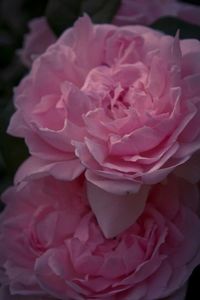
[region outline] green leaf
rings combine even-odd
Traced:
[[[163,17],[154,22],[150,27],[155,28],[153,29],[159,30],[169,35],[175,36],[178,29],[179,31],[180,29],[180,38],[182,39],[186,39],[193,38],[200,39],[200,26],[192,24],[189,23],[174,17]]]
[[[66,29],[72,26],[79,16],[82,16],[85,12],[89,15],[94,23],[107,23],[111,22],[119,7],[122,0],[62,0],[49,0],[46,10],[46,15],[48,22],[54,33],[58,36]]]

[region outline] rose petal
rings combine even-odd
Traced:
[[[16,184],[28,178],[39,178],[44,176],[51,175],[58,179],[63,180],[72,180],[79,176],[84,170],[84,166],[80,163],[78,159],[74,159],[67,161],[53,162],[49,161],[41,160],[38,158],[34,157],[30,157],[24,162],[18,170],[15,176],[15,182]]]
[[[143,211],[148,194],[149,190],[149,186],[143,186],[137,194],[132,193],[128,193],[124,195],[118,195],[106,192],[98,187],[87,181],[87,189],[88,199],[92,209],[96,217],[100,227],[104,234],[106,238],[113,238],[133,224],[141,214]]]
[[[126,179],[124,176],[123,180],[117,172],[116,174],[103,171],[98,171],[94,173],[89,170],[87,170],[85,174],[86,177],[88,181],[99,187],[99,188],[111,193],[115,194],[122,195],[129,193],[137,193],[139,190],[141,185],[139,182]]]
[[[187,288],[187,284],[185,284],[185,285],[172,295],[166,298],[162,299],[163,300],[181,300],[185,299]]]

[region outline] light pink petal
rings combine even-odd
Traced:
[[[186,40],[182,40],[181,45],[181,50],[183,55],[198,53],[199,53],[200,49],[200,41],[196,39],[184,39]]]
[[[113,155],[133,155],[150,150],[158,145],[163,137],[163,133],[158,131],[153,128],[148,127],[144,126],[144,127],[139,128],[132,132],[133,133],[128,134],[121,138],[121,137],[110,136],[109,147],[110,153]]]
[[[75,60],[76,62],[76,57],[72,49],[61,44],[57,43],[49,47],[48,50],[35,61],[32,68],[31,75],[34,80],[33,83],[33,88],[36,94],[40,97],[50,94],[60,95],[61,84],[65,81],[69,81],[78,86],[82,85],[84,79],[82,70],[76,65]],[[67,65],[67,68],[63,68],[63,65]],[[48,83],[51,82],[51,84]]]
[[[90,19],[87,15],[80,18],[75,22],[73,32],[73,36],[70,36],[71,33],[68,31],[64,32],[64,33],[59,40],[63,43],[70,46],[73,50],[76,55],[77,59],[77,63],[82,69],[85,75],[93,68],[97,66],[102,64],[104,56],[104,46],[105,40],[107,35],[115,29],[115,27],[107,24],[102,26],[98,26],[94,27]],[[92,51],[89,50],[92,44]]]
[[[46,128],[38,128],[38,126],[34,124],[34,129],[40,138],[42,138],[46,143],[55,148],[59,151],[59,150],[63,152],[73,152],[73,147],[70,142],[66,133],[67,133],[67,121],[66,121],[62,129],[57,131]]]
[[[21,110],[19,109],[13,114],[10,120],[9,127],[8,125],[7,132],[9,134],[18,137],[24,137],[24,133],[27,128],[27,126],[22,116]]]
[[[98,25],[94,27],[89,17],[86,15],[77,20],[74,25],[73,31],[70,29],[65,31],[58,40],[58,43],[63,44],[73,49],[73,51],[76,56],[76,61],[77,65],[81,70],[85,77],[90,70],[100,65],[104,62],[105,41],[108,34],[117,29],[112,25],[107,24],[99,26]],[[92,53],[90,50],[91,44],[93,49]]]
[[[199,44],[199,48],[198,52],[190,52],[184,55],[182,61],[182,72],[184,77],[193,74],[197,74],[199,73],[200,65],[200,46]]]
[[[166,74],[162,64],[163,63],[161,59],[159,57],[155,56],[152,61],[151,68],[149,73],[148,82],[147,86],[149,90],[154,97],[160,97],[164,89],[166,82]],[[158,83],[159,81],[159,85],[158,87]]]
[[[63,180],[72,180],[79,176],[84,170],[84,166],[80,163],[78,159],[74,159],[67,161],[55,162],[45,161],[35,157],[31,157],[25,161],[18,170],[15,176],[15,182],[18,183],[25,180],[28,180],[28,178],[39,178],[44,176],[51,175],[58,179]]]
[[[148,186],[145,186],[140,189],[138,193],[134,194],[128,193],[124,195],[118,195],[107,192],[103,190],[91,183],[87,181],[87,193],[89,202],[91,206],[92,210],[96,217],[100,227],[104,234],[106,238],[111,238],[116,236],[122,232],[134,223],[143,211],[148,194],[149,188]]]
[[[124,195],[128,193],[136,193],[139,191],[141,184],[140,182],[130,180],[124,176],[123,179],[119,174],[111,173],[107,173],[103,171],[98,171],[95,173],[87,169],[85,175],[88,181],[99,187],[99,188],[111,193],[120,195]]]
[[[57,298],[61,298],[64,300],[70,300],[70,293],[74,294],[71,290],[67,285],[64,279],[56,273],[60,271],[69,272],[69,261],[67,255],[66,250],[62,248],[58,249],[51,249],[45,253],[40,257],[36,260],[35,269],[36,276],[39,282],[42,287],[48,294],[53,296]],[[59,270],[54,270],[55,266],[53,266],[53,262],[51,261],[55,258],[53,257],[60,255],[60,259],[62,259],[62,262],[59,267]],[[77,297],[79,296],[75,294],[75,298],[72,298],[78,300],[82,300],[82,297]],[[62,274],[63,276],[66,274]]]
[[[48,143],[47,143],[37,134],[34,131],[27,129],[25,131],[26,138],[25,136],[25,141],[28,146],[30,154],[33,156],[35,156],[41,159],[52,161],[58,160],[58,156],[59,157],[61,161],[68,159],[72,157],[71,153],[68,153],[60,150],[52,146]]]
[[[95,139],[90,139],[86,137],[85,138],[85,145],[86,145],[89,152],[94,159],[100,164],[102,164],[107,155],[108,151],[107,147],[104,146],[106,145],[102,143],[97,140],[97,142],[96,143]]]
[[[72,143],[75,147],[75,154],[80,160],[84,165],[86,167],[90,169],[91,168],[95,168],[95,169],[99,167],[99,164],[93,158],[90,153],[88,147],[84,144],[86,143],[74,141]]]
[[[11,260],[7,260],[4,265],[5,267],[6,273],[9,279],[9,286],[11,293],[11,294],[32,295],[39,295],[44,294],[44,293],[40,287],[36,282],[34,273],[32,272],[30,267],[24,267],[22,262],[21,261],[21,265],[17,266],[15,262]],[[20,257],[22,255],[19,255],[19,259]],[[26,289],[23,287],[26,286]],[[14,253],[13,256],[15,255]]]
[[[67,109],[67,116],[70,122],[74,123],[78,126],[83,126],[83,122],[82,115],[88,113],[86,112],[90,111],[91,106],[90,99],[74,85],[73,84],[68,82],[64,82],[61,87],[64,99],[65,105]]]

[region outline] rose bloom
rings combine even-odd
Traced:
[[[183,286],[193,270],[200,262],[200,220],[198,214],[199,197],[198,188],[185,180],[172,176],[162,183],[155,185],[150,192],[144,212],[135,223],[122,233],[113,239],[106,239],[103,235],[94,216],[88,207],[84,177],[71,182],[58,181],[52,177],[48,177],[27,182],[7,190],[3,197],[6,207],[0,218],[0,241],[2,246],[0,250],[1,282],[4,286],[9,286],[11,294],[16,295],[50,296],[60,299],[90,300],[94,299],[119,300],[154,300],[169,296]]]
[[[19,137],[24,137],[32,156],[21,169],[16,180],[21,180],[28,176],[40,176],[44,174],[50,174],[60,179],[71,180],[78,176],[86,169],[86,176],[88,180],[103,189],[115,193],[137,192],[142,184],[153,184],[159,182],[178,166],[189,160],[192,154],[200,148],[200,66],[199,62],[200,50],[200,42],[196,40],[179,40],[144,27],[138,26],[117,27],[112,25],[92,25],[88,17],[84,17],[79,19],[73,28],[66,31],[56,43],[48,48],[46,52],[36,59],[30,72],[23,80],[15,92],[15,103],[17,111],[12,118],[8,132]]]
[[[152,1],[146,0],[122,0],[121,4],[112,22],[117,25],[122,25],[139,24],[148,25],[154,22],[158,19],[164,17],[171,16],[179,18],[190,23],[200,24],[200,17],[199,19],[200,11],[200,7],[196,5],[187,4],[185,3],[179,2],[175,0],[150,0]]]
[[[24,65],[28,67],[31,67],[33,61],[37,56],[42,54],[47,48],[49,46],[55,42],[56,38],[54,34],[50,28],[47,22],[45,17],[39,17],[41,18],[36,18],[30,21],[29,26],[30,32],[25,35],[24,40],[23,47],[22,49],[18,51],[18,53]]]

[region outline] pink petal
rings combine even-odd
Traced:
[[[181,300],[185,299],[187,288],[187,284],[186,284],[182,287],[176,292],[172,295],[166,298],[160,300]]]
[[[38,280],[43,289],[47,291],[47,293],[53,296],[58,297],[65,300],[70,300],[70,299],[69,295],[74,292],[67,286],[67,285],[62,277],[58,274],[60,271],[67,270],[67,265],[69,270],[69,263],[68,258],[66,254],[66,250],[62,248],[59,249],[51,249],[46,252],[36,260],[35,268],[35,272]],[[53,262],[55,257],[58,257],[59,254],[61,259],[62,259],[62,263],[59,267],[55,266]],[[74,299],[82,299],[77,297],[73,298]]]
[[[120,174],[115,173],[111,173],[104,171],[99,171],[95,172],[95,173],[89,170],[87,170],[85,174],[87,180],[100,188],[110,193],[121,195],[124,195],[128,193],[136,193],[140,190],[141,183],[127,179],[124,175],[124,178],[121,177]]]
[[[90,109],[91,105],[90,104],[90,99],[81,91],[74,85],[73,84],[68,82],[64,82],[61,87],[64,99],[65,104],[67,108],[68,118],[69,120],[79,126],[83,126],[83,122],[82,115],[87,113]]]
[[[18,183],[21,181],[26,180],[29,178],[39,178],[44,176],[51,175],[58,179],[63,180],[72,180],[79,176],[84,170],[84,166],[80,163],[78,159],[73,159],[68,161],[54,162],[47,161],[41,160],[38,158],[32,156],[25,161],[18,170],[15,176],[15,182]]]
[[[88,199],[92,209],[102,230],[106,238],[112,238],[122,232],[126,229],[133,224],[143,211],[148,194],[149,188],[150,187],[146,186],[142,187],[138,193],[134,194],[128,193],[124,195],[118,195],[107,192],[103,190],[89,182],[87,182],[87,187]]]

